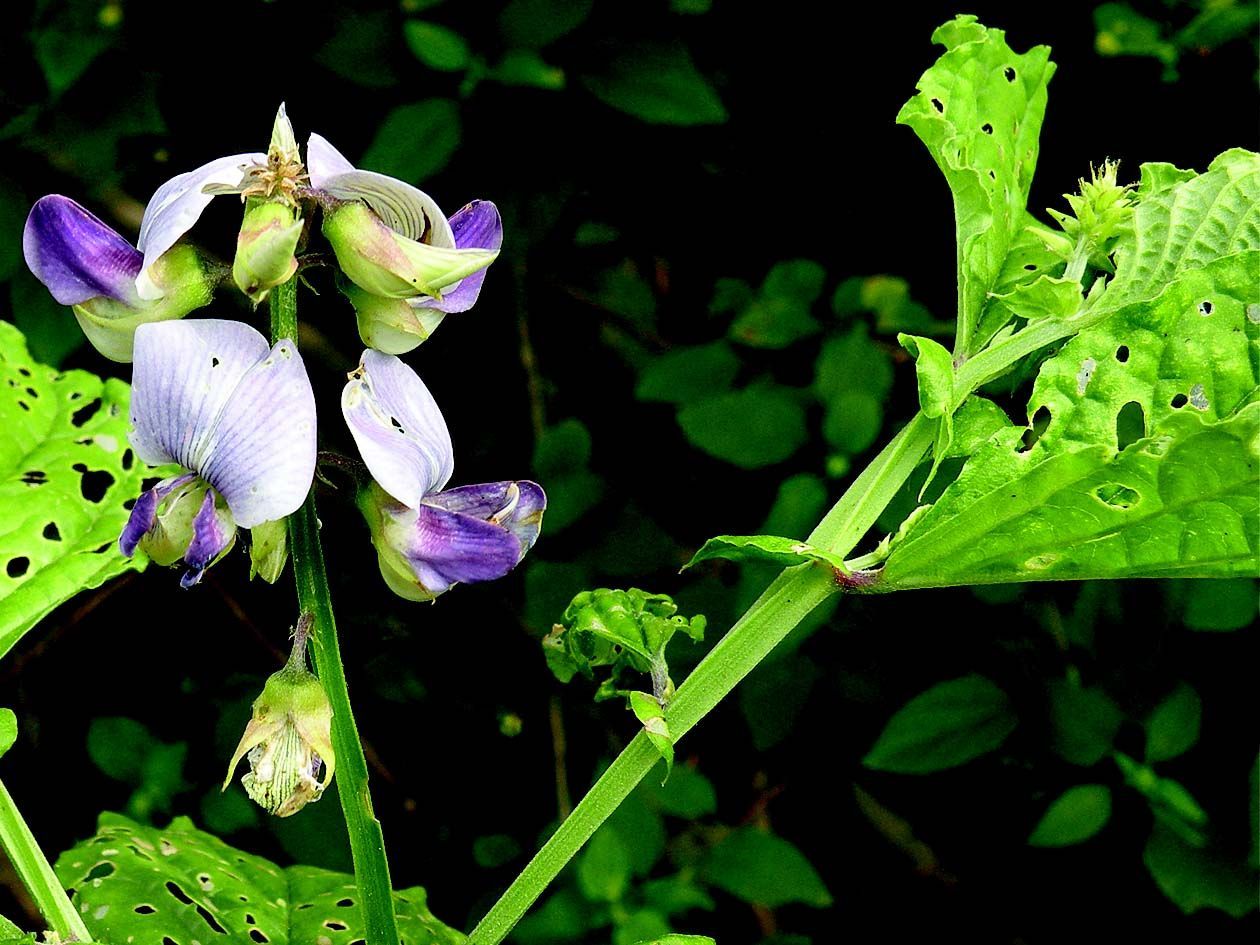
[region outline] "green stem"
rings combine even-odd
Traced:
[[[836,590],[831,569],[810,564],[783,572],[680,686],[665,716],[676,741],[692,728],[818,604]],[[498,945],[560,871],[661,758],[641,731],[616,759],[473,931],[467,945]]]
[[[20,879],[35,901],[50,929],[67,942],[90,942],[92,937],[85,926],[80,915],[68,898],[50,865],[5,787],[0,782],[0,845],[13,865]]]
[[[335,780],[345,817],[368,945],[397,945],[399,939],[393,907],[392,889],[381,826],[374,814],[369,790],[367,763],[352,712],[337,635],[319,532],[313,488],[302,507],[288,518],[289,543],[300,611],[312,617],[310,640],[313,663],[333,709],[332,739],[337,765]],[[272,290],[270,301],[273,343],[284,337],[297,344],[296,284],[292,280]]]

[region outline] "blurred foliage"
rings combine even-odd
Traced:
[[[1095,8],[1094,19],[1097,32],[1095,48],[1102,56],[1133,56],[1153,58],[1163,64],[1164,82],[1177,81],[1179,62],[1187,55],[1207,56],[1222,46],[1237,42],[1248,42],[1260,48],[1260,7],[1246,0],[1166,0],[1162,3],[1104,3]]]
[[[720,44],[733,9],[699,0],[624,7],[587,0],[511,0],[473,7],[435,0],[367,3],[311,19],[302,43],[277,42],[266,54],[311,85],[301,125],[355,129],[346,153],[364,166],[449,194],[492,174],[509,229],[483,305],[423,366],[455,390],[477,358],[488,365],[483,391],[506,416],[489,431],[451,424],[473,468],[529,463],[551,498],[543,537],[516,584],[419,612],[379,600],[378,576],[339,548],[330,554],[362,728],[379,752],[372,777],[399,881],[444,887],[443,915],[479,915],[546,835],[553,751],[579,785],[624,743],[632,728],[620,706],[591,705],[590,687],[552,685],[537,645],[581,590],[638,583],[668,590],[682,613],[707,615],[707,639],[671,649],[671,674],[681,680],[779,568],[770,558],[708,563],[676,576],[705,536],[729,528],[802,540],[865,457],[918,404],[918,378],[898,333],[944,341],[953,331],[951,286],[928,281],[953,270],[952,234],[904,219],[867,237],[867,219],[902,217],[928,164],[902,163],[858,137],[844,148],[807,134],[855,130],[860,101],[841,119],[820,121],[806,60],[835,57],[834,35],[797,8],[772,24],[761,10],[729,50]],[[711,932],[723,943],[837,941],[855,914],[896,929],[1010,936],[1008,896],[1072,925],[1096,907],[1123,908],[1139,928],[1211,939],[1217,918],[1254,906],[1257,785],[1240,668],[1254,665],[1255,580],[985,588],[822,606],[741,684],[734,700],[685,743],[669,781],[648,777],[514,934],[520,943],[699,943],[669,930]],[[243,586],[212,584],[196,604],[158,588],[156,575],[83,616],[55,615],[46,623],[53,648],[27,638],[0,671],[24,661],[25,699],[44,708],[7,760],[41,831],[85,837],[93,828],[47,786],[43,751],[89,752],[96,802],[155,828],[175,812],[274,860],[349,869],[338,805],[317,803],[290,820],[262,822],[238,788],[209,787],[240,732],[269,658],[258,642],[293,616]],[[143,201],[158,182],[215,154],[208,137],[245,149],[291,85],[241,91],[239,51],[164,48],[175,15],[113,0],[43,0],[12,11],[0,105],[0,300],[43,365],[92,367],[73,317],[24,271],[19,238],[27,207],[43,192],[72,193],[113,224],[135,231]],[[1205,75],[1254,32],[1254,4],[1105,4],[1090,14],[1023,12],[1025,46],[1052,27],[1080,53],[1129,54],[1153,56],[1184,80],[1209,50],[1196,89],[1234,97],[1238,89]],[[951,11],[863,10],[850,81],[894,84],[896,102],[930,57],[921,39]],[[352,322],[314,270],[312,370],[335,376],[357,355]],[[1059,190],[1082,172],[1080,155],[1132,143],[1131,125],[1174,127],[1174,117],[1138,90],[1108,118],[1113,136],[1082,144],[1048,180]],[[1026,423],[1022,402],[1000,390],[953,416],[958,455],[943,459],[935,495],[972,444],[999,424]],[[281,2],[232,7],[233,44],[286,27],[300,7]],[[1051,87],[1084,115],[1116,73],[1095,71],[1076,89],[1066,68]],[[826,208],[809,231],[774,230],[778,208],[796,200]],[[916,506],[930,471],[925,463],[879,524],[890,531]],[[365,540],[330,497],[322,507],[331,534]],[[972,911],[938,891],[956,882],[982,904]],[[184,54],[214,87],[171,75]],[[1206,144],[1176,152],[1201,167],[1211,155]],[[65,677],[92,694],[89,722]],[[805,89],[772,81],[801,67]],[[896,109],[870,90],[886,126]],[[228,254],[234,219],[216,249]]]

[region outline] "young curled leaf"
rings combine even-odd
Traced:
[[[709,539],[685,566],[684,571],[703,561],[720,558],[740,562],[754,562],[775,564],[786,567],[820,561],[829,565],[842,575],[848,575],[842,556],[815,547],[803,541],[776,536],[762,535],[746,536],[724,535]]]

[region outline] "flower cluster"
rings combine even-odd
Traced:
[[[475,200],[448,218],[430,196],[402,181],[355,167],[323,137],[311,135],[304,160],[282,105],[266,153],[242,153],[214,160],[164,183],[147,203],[135,245],[75,201],[60,195],[43,196],[31,209],[22,238],[26,263],[59,303],[69,305],[91,344],[108,359],[133,363],[130,442],[140,460],[171,472],[136,499],[118,542],[124,556],[142,551],[157,564],[184,567],[181,584],[189,588],[249,530],[253,572],[275,583],[287,562],[285,518],[300,508],[310,492],[318,460],[315,396],[294,337],[271,343],[248,323],[212,318],[182,319],[209,304],[228,278],[256,306],[300,271],[316,217],[338,269],[337,286],[354,308],[365,349],[342,394],[342,412],[367,470],[358,497],[387,587],[408,600],[432,600],[455,585],[501,578],[518,564],[537,538],[547,498],[533,481],[504,481],[446,489],[453,470],[453,445],[441,412],[420,377],[397,357],[425,342],[447,314],[470,310],[502,243],[502,224],[494,203]],[[242,780],[251,797],[273,814],[287,816],[321,795],[334,771],[328,702],[319,681],[305,669],[305,623],[288,665],[268,682],[231,766],[248,756],[251,771]],[[238,195],[245,209],[230,269],[183,240],[216,195]]]
[[[355,167],[322,136],[311,134],[304,161],[282,105],[267,153],[243,153],[217,159],[163,183],[147,204],[135,246],[69,197],[49,195],[34,204],[26,224],[22,248],[29,267],[58,301],[71,307],[90,342],[109,359],[133,362],[132,445],[145,463],[179,468],[137,498],[118,545],[125,556],[141,550],[160,565],[184,564],[183,586],[191,586],[234,546],[239,529],[250,529],[255,572],[274,582],[286,561],[283,519],[301,507],[312,484],[317,459],[315,398],[294,338],[272,344],[246,323],[216,319],[180,320],[210,303],[227,276],[256,305],[298,272],[315,215],[338,266],[338,286],[354,307],[365,350],[341,398],[344,416],[371,478],[359,497],[387,586],[410,600],[431,600],[455,584],[499,578],[517,565],[537,536],[546,498],[535,482],[505,481],[443,490],[454,469],[450,436],[437,404],[415,372],[396,357],[424,342],[448,314],[471,309],[502,243],[502,224],[494,203],[475,200],[448,218],[430,196],[402,181]],[[245,214],[230,270],[183,240],[216,195],[239,195]]]

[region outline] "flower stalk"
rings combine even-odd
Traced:
[[[332,706],[332,741],[338,764],[335,781],[345,817],[368,945],[394,945],[399,939],[393,907],[392,890],[381,825],[374,815],[370,796],[366,758],[352,712],[338,641],[319,532],[313,488],[303,505],[288,518],[289,542],[300,611],[311,616],[310,645],[313,664]],[[274,287],[268,298],[273,338],[298,338],[295,280]]]

